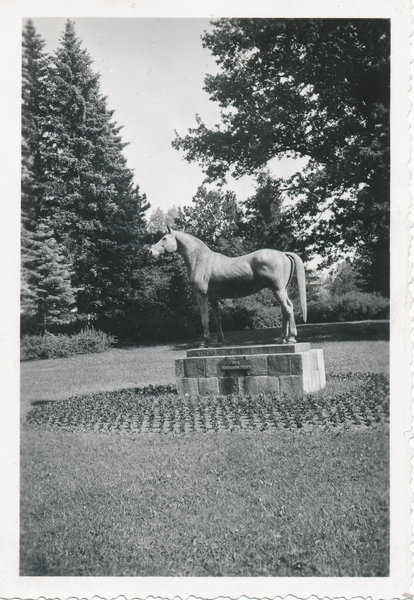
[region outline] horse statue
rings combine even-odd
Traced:
[[[156,257],[166,252],[171,253],[177,251],[185,261],[200,310],[203,329],[203,340],[201,347],[211,346],[208,303],[210,303],[217,333],[217,345],[222,345],[224,338],[220,320],[219,299],[245,297],[256,293],[265,288],[270,289],[281,307],[283,320],[281,337],[279,343],[295,343],[297,332],[294,316],[293,305],[287,294],[287,288],[296,266],[297,281],[303,318],[305,322],[307,317],[305,271],[303,263],[299,256],[290,252],[283,252],[272,249],[262,249],[240,257],[229,257],[211,250],[200,240],[189,234],[173,230],[167,225],[168,232],[151,249],[152,255]]]

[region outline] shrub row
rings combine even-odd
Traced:
[[[24,335],[21,340],[21,360],[24,361],[54,358],[64,358],[80,354],[95,353],[103,352],[108,349],[115,343],[116,339],[112,336],[92,328],[90,329],[85,329],[78,334],[70,335],[46,333],[44,336]]]
[[[120,339],[142,343],[189,339],[199,336],[202,332],[199,312],[194,303],[189,301],[187,306],[176,305],[175,311],[149,306],[144,310],[115,311],[96,318],[95,326],[100,329],[92,334],[90,329],[85,329],[84,315],[78,315],[77,320],[66,327],[55,328],[44,337],[24,335],[22,346],[22,357],[28,355],[21,360],[68,356],[79,353],[104,351],[113,334]],[[354,291],[342,295],[322,294],[315,300],[308,301],[308,323],[322,323],[384,319],[389,318],[389,300],[379,295]],[[234,300],[222,300],[221,305],[221,312],[223,331],[231,331],[281,327],[281,311],[271,293],[266,291],[251,297]],[[302,323],[301,311],[296,299],[293,299],[295,307],[295,317],[298,324]],[[22,332],[26,334],[29,329],[22,324]],[[82,327],[81,333],[74,335]],[[210,329],[214,329],[212,321]]]
[[[321,295],[319,298],[308,303],[308,323],[336,322],[355,321],[367,320],[384,319],[389,318],[389,300],[386,298],[377,294],[354,291],[341,295]]]
[[[308,323],[328,323],[385,319],[389,319],[389,299],[377,294],[354,291],[345,294],[335,295],[322,294],[318,299],[308,302]],[[225,330],[259,329],[281,326],[281,311],[274,300],[273,305],[259,301],[253,297],[244,299],[222,302],[222,325]],[[297,323],[303,322],[300,307],[295,301],[295,319]]]

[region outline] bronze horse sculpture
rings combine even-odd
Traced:
[[[173,230],[167,225],[168,233],[150,248],[153,256],[158,256],[165,252],[178,252],[186,263],[193,289],[197,297],[200,310],[204,336],[201,346],[207,346],[211,344],[209,328],[209,316],[208,303],[210,303],[218,337],[218,345],[222,344],[224,337],[221,325],[218,299],[245,297],[256,293],[265,288],[270,289],[281,306],[282,314],[282,334],[279,343],[292,343],[296,341],[297,330],[294,317],[293,306],[286,289],[296,268],[299,295],[303,318],[305,322],[307,317],[305,271],[303,263],[299,256],[290,252],[283,252],[272,249],[262,249],[240,257],[229,257],[211,250],[200,240],[189,234]]]

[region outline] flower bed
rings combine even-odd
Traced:
[[[254,397],[231,396],[221,397],[179,397],[174,386],[155,386],[89,394],[58,401],[36,401],[27,418],[27,424],[32,427],[73,431],[94,431],[104,433],[130,433],[185,434],[226,430],[252,429],[263,430],[283,428],[294,429],[317,427],[333,428],[362,426],[371,427],[389,420],[389,377],[383,374],[354,374],[334,373],[327,376],[328,387],[324,392],[300,397],[275,396],[262,394]]]

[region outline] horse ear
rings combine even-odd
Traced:
[[[166,225],[168,233],[171,234],[172,232],[172,231],[169,225],[168,224]]]

